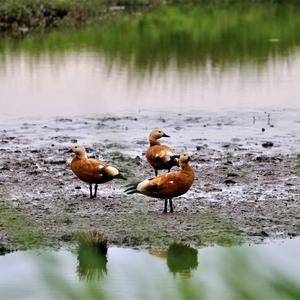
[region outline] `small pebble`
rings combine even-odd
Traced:
[[[275,146],[274,145],[274,143],[269,141],[265,142],[262,144],[262,147],[267,148]]]

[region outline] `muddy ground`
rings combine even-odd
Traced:
[[[0,142],[0,191],[2,195],[2,202],[9,203],[18,214],[14,216],[11,209],[2,208],[0,226],[0,245],[4,248],[25,248],[30,246],[14,236],[8,227],[19,218],[29,219],[30,225],[24,231],[41,231],[50,245],[56,247],[71,245],[80,231],[95,228],[104,231],[108,237],[110,244],[139,247],[165,247],[173,241],[184,242],[197,246],[247,241],[257,242],[275,238],[296,237],[300,232],[299,220],[300,194],[297,160],[300,138],[300,115],[291,111],[278,111],[269,113],[261,112],[217,115],[213,114],[140,114],[136,115],[57,118],[33,118],[19,119],[5,118],[1,119]],[[154,172],[145,160],[148,133],[154,127],[161,127],[172,137],[161,142],[173,145],[177,152],[186,149],[192,153],[191,163],[198,177],[189,192],[174,200],[175,214],[162,214],[163,202],[140,195],[125,195],[124,190],[125,181],[117,180],[101,185],[96,199],[89,199],[88,185],[82,182],[73,175],[70,169],[71,154],[65,152],[73,142],[85,145],[90,157],[98,157],[119,168],[129,181],[153,176]],[[18,226],[25,227],[21,221]]]

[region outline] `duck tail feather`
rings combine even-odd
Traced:
[[[137,182],[133,182],[129,184],[125,185],[125,192],[128,194],[138,193],[138,191],[136,189],[138,185],[141,182],[139,181]]]
[[[126,194],[131,195],[129,194],[140,193],[136,190],[128,190],[130,191],[126,191]]]

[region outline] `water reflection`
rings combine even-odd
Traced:
[[[82,29],[53,32],[41,35],[29,35],[24,40],[0,39],[0,98],[1,114],[18,115],[45,115],[138,112],[142,110],[184,112],[208,110],[213,111],[255,109],[299,108],[300,30],[300,5],[268,4],[256,4],[228,7],[204,5],[181,7],[162,7],[143,15],[125,17]]]
[[[107,272],[107,251],[108,249],[107,244],[107,240],[102,233],[96,230],[85,232],[80,234],[79,238],[79,242],[77,258],[78,262],[77,271],[80,279],[91,280],[98,280],[102,278]]]
[[[198,251],[195,249],[189,246],[182,244],[177,244],[173,243],[175,244],[170,245],[167,251],[167,264],[171,273],[172,272],[174,275],[178,273],[183,277],[187,278],[191,276],[191,271],[196,269],[198,266]]]
[[[169,271],[175,275],[179,273],[181,278],[190,278],[192,270],[196,270],[198,266],[198,251],[195,249],[187,245],[179,243],[172,243],[167,250],[168,251],[153,249],[149,250],[149,253],[156,256],[161,258],[166,259]]]
[[[225,7],[216,5],[212,10],[210,6],[177,7],[162,7],[145,15],[125,17],[106,22],[100,25],[78,30],[59,31],[41,35],[30,35],[19,42],[8,38],[0,40],[0,98],[1,114],[18,115],[46,115],[136,112],[141,110],[187,112],[194,110],[209,110],[218,111],[226,109],[235,110],[248,109],[299,108],[299,79],[300,60],[299,56],[300,34],[300,11],[297,6],[276,4],[257,4],[244,7],[236,6]]]
[[[108,261],[107,256],[107,241],[101,232],[95,230],[89,231],[80,234],[77,258],[78,263],[77,268],[77,272],[81,280],[90,280],[97,281],[107,274],[107,265]],[[197,269],[198,265],[198,251],[190,246],[180,243],[173,243],[168,247],[167,251],[163,250],[153,249],[149,250],[149,254],[165,259],[169,270],[175,277],[178,273],[181,278],[190,278],[192,271]]]

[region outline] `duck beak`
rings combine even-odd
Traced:
[[[67,150],[66,149],[65,153],[72,153],[73,152],[71,148]]]
[[[163,136],[164,137],[170,137],[170,136],[164,133]]]

